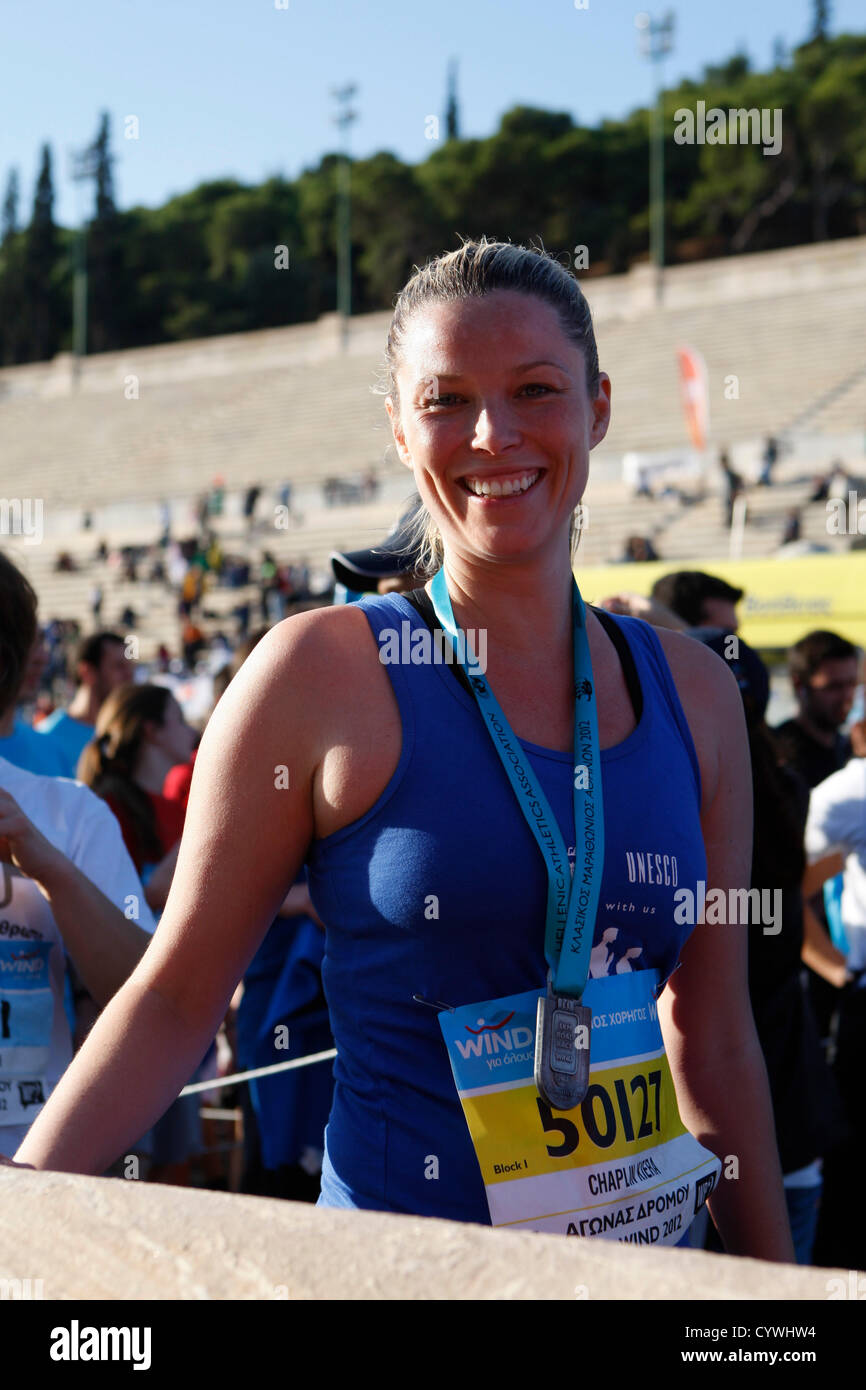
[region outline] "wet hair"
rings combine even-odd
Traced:
[[[708,599],[719,599],[736,604],[743,598],[744,591],[729,584],[720,578],[698,571],[679,571],[662,576],[652,587],[652,597],[670,609],[692,627],[702,626],[703,617],[703,602]]]
[[[385,389],[392,399],[398,417],[400,406],[396,377],[409,319],[428,304],[480,298],[497,291],[506,290],[534,296],[556,310],[564,334],[584,352],[587,390],[592,399],[597,395],[599,380],[598,351],[589,307],[575,277],[558,260],[543,250],[484,238],[466,241],[457,249],[434,258],[413,273],[396,300],[385,349]],[[432,573],[441,566],[442,550],[438,529],[424,506],[412,527],[411,545],[420,551],[420,575]]]
[[[803,684],[807,684],[825,662],[856,658],[859,650],[851,642],[832,632],[825,630],[816,630],[806,635],[789,649],[789,673],[791,680]]]
[[[0,553],[0,714],[4,714],[15,701],[23,681],[30,654],[38,632],[37,617],[37,596],[30,583],[13,562]]]
[[[136,852],[133,857],[139,865],[160,860],[164,852],[159,838],[154,811],[148,795],[135,781],[134,770],[146,738],[145,723],[164,724],[172,692],[166,687],[150,684],[130,684],[116,688],[102,704],[97,717],[93,740],[84,747],[78,765],[78,777],[103,799],[114,798],[127,816],[134,836]]]

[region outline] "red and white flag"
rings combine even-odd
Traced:
[[[706,447],[709,431],[709,397],[707,371],[703,357],[696,349],[681,346],[677,351],[683,407],[690,439],[696,450],[703,451]]]

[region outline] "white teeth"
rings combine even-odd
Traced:
[[[465,484],[471,492],[478,496],[506,497],[520,494],[528,490],[535,482],[540,474],[536,471],[530,474],[525,474],[519,478],[505,480],[500,483],[497,479],[491,482],[470,478],[464,478]]]

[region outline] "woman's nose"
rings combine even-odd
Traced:
[[[508,446],[518,443],[521,437],[509,406],[504,403],[500,405],[485,405],[478,414],[473,440],[473,446],[493,453],[498,453]]]

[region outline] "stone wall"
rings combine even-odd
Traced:
[[[0,1280],[40,1280],[45,1300],[307,1299],[612,1300],[827,1300],[828,1280],[838,1275],[848,1288],[849,1272],[801,1268],[672,1249],[634,1248],[613,1243],[501,1231],[440,1220],[318,1209],[308,1205],[136,1182],[0,1168],[0,1197],[5,1215],[0,1231]]]

